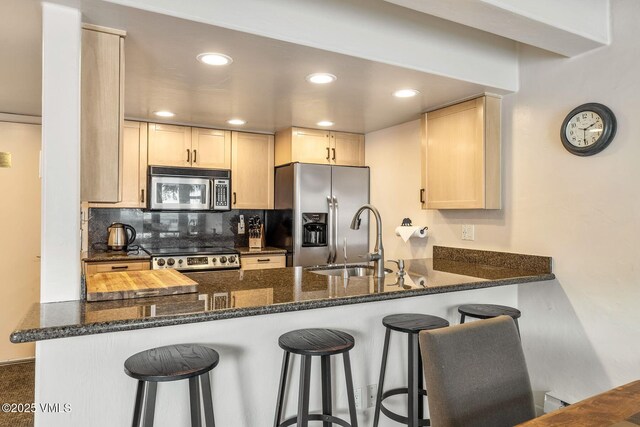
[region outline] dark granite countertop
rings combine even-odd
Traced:
[[[15,343],[192,323],[215,320],[361,303],[549,280],[556,278],[551,271],[551,258],[544,257],[450,248],[434,247],[434,259],[420,259],[406,260],[405,268],[408,273],[403,282],[398,282],[398,275],[392,273],[383,279],[368,277],[352,277],[346,280],[339,276],[320,275],[299,267],[244,271],[240,270],[192,273],[186,274],[199,283],[198,293],[137,299],[97,302],[75,301],[34,305],[16,330],[9,337]]]
[[[268,246],[261,249],[251,249],[248,247],[237,247],[234,249],[238,250],[241,255],[255,255],[278,254],[286,254],[286,249],[277,248],[275,247],[270,247]]]
[[[88,262],[100,262],[123,261],[150,260],[150,255],[141,246],[138,250],[126,252],[120,251],[96,250],[91,250],[82,252],[81,257],[82,260]]]

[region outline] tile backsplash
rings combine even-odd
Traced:
[[[239,218],[241,214],[245,216],[245,227],[249,216],[259,216],[264,222],[264,210],[233,210],[219,213],[205,212],[153,212],[136,209],[90,208],[88,219],[88,248],[105,249],[108,235],[107,229],[112,223],[117,222],[128,224],[134,227],[138,236],[134,244],[145,246],[180,247],[207,246],[216,246],[233,247],[248,246],[248,234],[239,235],[237,231]]]

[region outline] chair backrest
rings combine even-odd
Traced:
[[[427,390],[431,425],[435,427],[503,427],[512,426],[535,417],[532,391],[521,344],[514,321],[507,315],[491,319],[420,332],[419,338]]]

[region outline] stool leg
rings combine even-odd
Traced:
[[[331,361],[330,356],[321,356],[322,394],[322,413],[325,415],[332,415],[332,398],[331,375]],[[323,422],[323,427],[331,427],[332,423],[327,421]]]
[[[386,329],[383,351],[377,394],[374,415],[373,427],[378,427],[380,415],[383,390],[384,377],[385,377],[388,352],[389,347],[390,335],[390,329]]]
[[[211,386],[208,371],[207,373],[200,375],[200,381],[202,392],[203,402],[205,417],[205,423],[206,427],[215,427]]]
[[[200,400],[199,385],[199,381],[198,377],[189,378],[190,409],[191,413],[191,427],[202,427],[201,410]]]
[[[345,376],[347,388],[349,411],[351,423],[351,427],[358,427],[357,419],[357,415],[355,405],[355,399],[353,383],[351,368],[349,352],[345,352],[343,355],[344,362]]]
[[[285,350],[283,358],[281,373],[279,385],[277,402],[275,418],[274,423],[274,427],[278,427],[279,426],[282,415],[284,400],[285,396],[286,380],[287,377],[290,353]]]
[[[135,403],[133,416],[132,427],[140,427],[141,416],[142,412],[142,404],[144,392],[144,381],[139,380],[137,384],[136,398]]]
[[[417,392],[418,400],[418,415],[420,420],[424,419],[424,397],[420,393],[423,389],[426,390],[424,386],[424,378],[423,369],[422,356],[419,347],[417,343],[416,348],[418,363],[418,370],[417,368],[418,376],[418,394]]]
[[[154,423],[154,418],[156,397],[157,383],[155,382],[146,382],[145,393],[145,404],[143,426],[146,427],[152,427]]]
[[[409,333],[408,336],[408,416],[408,427],[418,427],[418,395],[417,391],[418,383],[418,374],[417,376],[418,368],[417,352],[418,344],[418,334]]]
[[[465,318],[466,318],[465,314],[461,314],[460,320],[460,324],[464,324],[465,322]]]
[[[298,406],[297,423],[297,427],[308,427],[309,403],[310,374],[311,366],[311,356],[301,356],[300,378]]]

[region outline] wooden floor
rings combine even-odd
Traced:
[[[25,403],[30,404],[34,402],[34,376],[35,362],[20,363],[7,365],[0,365],[0,404]],[[3,410],[0,414],[0,427],[32,427],[34,422],[32,413],[5,413]]]

